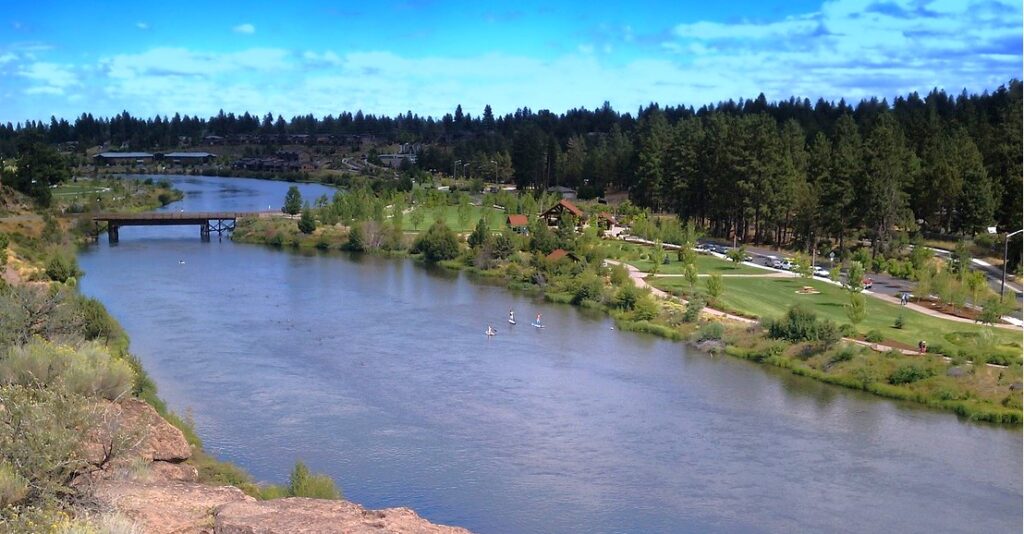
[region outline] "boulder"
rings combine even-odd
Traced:
[[[219,507],[231,502],[253,502],[253,498],[246,495],[239,489],[231,486],[211,486],[189,482],[163,482],[149,483],[117,480],[98,481],[92,488],[93,500],[101,506],[115,509],[140,525],[144,532],[158,534],[213,533],[214,522],[213,511]]]
[[[115,457],[126,458],[140,458],[146,461],[182,462],[191,456],[191,449],[182,432],[162,418],[150,405],[139,399],[130,398],[116,403],[105,403],[98,406],[98,424],[87,433],[83,448],[84,456],[90,464],[103,467]]]
[[[356,504],[342,500],[327,500],[303,498],[285,498],[268,501],[234,501],[223,505],[214,511],[214,533],[221,534],[350,533],[355,534],[404,533],[441,534],[469,533],[466,529],[432,524],[407,508],[394,508],[378,510],[368,510]]]

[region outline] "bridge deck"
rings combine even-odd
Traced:
[[[214,220],[233,220],[243,217],[262,217],[274,215],[278,212],[166,212],[128,213],[106,213],[93,215],[92,220],[98,222],[112,222],[120,225],[143,224],[200,224]]]

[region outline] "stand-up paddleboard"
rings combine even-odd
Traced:
[[[544,325],[539,323],[534,322],[530,324],[537,328],[544,328]]]
[[[516,324],[516,321],[513,319],[509,319],[508,322],[509,324],[514,325]]]
[[[489,329],[485,331],[485,335],[489,337],[491,336],[495,336],[497,332],[497,331],[493,329]]]

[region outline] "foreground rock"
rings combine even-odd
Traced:
[[[116,510],[136,522],[146,533],[167,534],[204,533],[227,534],[360,533],[398,533],[447,534],[468,533],[465,529],[432,524],[407,508],[368,510],[351,502],[301,498],[289,498],[260,502],[231,486],[215,487],[197,483],[164,481],[148,483],[131,481],[103,480],[93,486],[93,497],[101,507]]]
[[[222,505],[215,513],[215,532],[219,534],[268,534],[341,532],[357,534],[366,533],[403,533],[444,534],[467,533],[465,529],[431,524],[409,508],[395,508],[379,510],[368,510],[351,502],[301,498],[287,498],[270,501],[238,501]]]

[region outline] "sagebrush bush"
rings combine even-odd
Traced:
[[[18,504],[27,496],[29,487],[28,480],[16,472],[12,466],[5,461],[0,460],[0,509]]]
[[[13,467],[19,476],[32,482],[24,499],[25,505],[45,505],[64,498],[72,491],[67,484],[74,474],[85,468],[86,464],[81,452],[82,438],[88,429],[95,425],[96,414],[91,403],[81,396],[56,388],[41,389],[14,385],[0,387],[0,404],[4,409],[4,417],[0,419],[0,461]]]
[[[882,333],[877,330],[871,330],[865,335],[865,340],[869,342],[876,343],[883,341],[884,337]]]
[[[96,397],[112,400],[129,394],[134,386],[135,374],[130,364],[121,359],[112,357],[107,350],[97,343],[87,343],[76,349],[68,346],[61,346],[36,338],[26,344],[12,349],[0,361],[0,384],[40,387],[60,387],[72,393],[88,397]]]

